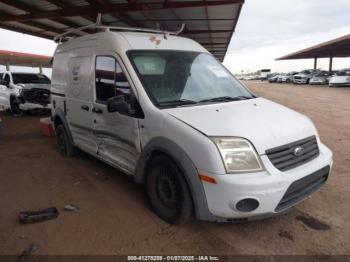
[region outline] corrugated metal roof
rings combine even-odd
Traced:
[[[186,26],[182,34],[195,40],[202,44],[218,58],[222,61],[226,53],[228,45],[237,23],[244,0],[0,0],[0,27],[7,29],[50,39],[59,34],[71,29],[87,25],[95,22],[98,13],[102,13],[102,21],[103,25],[155,28],[171,31],[177,31],[184,22]]]

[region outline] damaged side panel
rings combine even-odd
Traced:
[[[97,152],[100,157],[124,170],[130,174],[134,174],[135,167],[140,151],[139,132],[137,119],[116,113],[108,113],[104,107],[103,114],[98,114],[95,118],[95,124],[94,131],[98,146]]]

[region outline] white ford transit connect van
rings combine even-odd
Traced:
[[[290,109],[266,99],[255,96],[227,70],[204,48],[193,40],[161,32],[140,32],[124,31],[111,28],[102,32],[85,35],[60,43],[54,55],[52,79],[52,112],[60,151],[65,155],[71,155],[75,146],[134,177],[135,181],[146,186],[150,202],[154,210],[162,219],[172,224],[184,223],[193,214],[199,219],[209,221],[244,221],[271,216],[285,212],[323,186],[329,175],[332,164],[332,153],[321,141],[313,124],[308,118]]]

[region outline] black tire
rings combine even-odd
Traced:
[[[193,211],[193,207],[191,195],[185,179],[177,165],[169,158],[163,155],[159,155],[152,159],[148,169],[146,187],[151,206],[156,214],[165,221],[171,224],[184,224],[191,218]]]
[[[23,112],[22,111],[19,106],[19,104],[16,98],[12,97],[10,100],[10,109],[13,116],[18,116],[22,115]]]
[[[56,134],[57,144],[58,149],[63,156],[67,156],[69,157],[74,156],[75,152],[75,149],[71,142],[67,133],[67,132],[62,124],[61,124],[57,126],[55,130]]]

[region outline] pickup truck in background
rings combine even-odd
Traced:
[[[27,73],[4,71],[6,72],[0,72],[0,105],[6,109],[11,110],[12,114],[17,115],[21,114],[24,111],[39,110],[43,110],[50,109],[50,90],[51,82],[49,78],[43,74],[39,73]]]
[[[319,73],[319,70],[304,70],[299,73],[295,75],[294,75],[293,79],[293,83],[296,84],[309,84],[311,78],[318,73]]]

